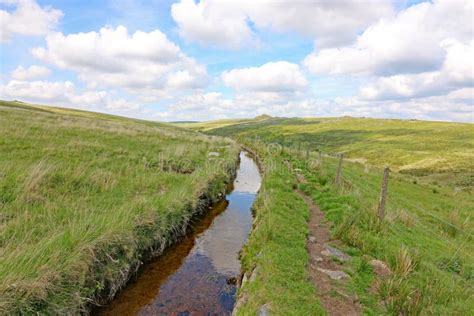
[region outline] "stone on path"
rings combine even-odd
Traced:
[[[350,259],[351,257],[343,252],[333,247],[328,245],[324,245],[324,249],[325,248],[321,253],[322,255],[327,256],[335,257],[341,261],[346,261]]]
[[[324,273],[330,277],[332,279],[336,280],[340,280],[344,278],[348,278],[349,276],[349,275],[342,271],[337,271],[329,270],[321,268],[317,268],[317,270]]]

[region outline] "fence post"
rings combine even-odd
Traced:
[[[385,213],[385,207],[387,195],[389,174],[390,170],[389,167],[385,167],[384,170],[382,185],[379,202],[378,209],[378,214],[380,222],[384,221]]]
[[[341,183],[341,174],[342,170],[343,154],[340,154],[340,157],[335,180],[336,186],[338,186],[339,187]]]

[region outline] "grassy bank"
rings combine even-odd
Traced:
[[[225,189],[225,182],[230,179],[228,171],[237,158],[238,148],[234,143],[217,138],[200,135],[168,125],[101,114],[1,101],[0,109],[0,314],[72,314],[85,309],[87,304],[97,302],[97,295],[110,297],[122,286],[129,276],[149,254],[156,254],[185,231],[187,225],[204,204],[216,199]],[[209,151],[220,152],[219,156],[208,157]]]
[[[450,186],[470,190],[474,190],[474,126],[470,124],[411,120],[395,120],[345,117],[341,118],[277,118],[261,117],[256,119],[242,120],[226,120],[187,124],[181,125],[198,130],[226,136],[241,137],[259,137],[268,142],[275,142],[283,145],[306,148],[313,150],[320,149],[324,152],[343,152],[347,158],[374,166],[390,165],[392,169],[408,175],[416,176],[419,181],[429,184],[446,184]]]
[[[243,258],[247,273],[257,266],[257,278],[240,292],[247,302],[241,309],[243,313],[254,312],[263,304],[283,306],[288,313],[312,310],[314,301],[310,294],[297,304],[289,300],[282,303],[282,297],[293,297],[297,292],[306,293],[304,285],[306,281],[303,268],[298,276],[290,274],[309,261],[304,257],[307,210],[292,190],[296,173],[303,173],[307,182],[299,187],[318,204],[332,223],[332,235],[343,242],[343,250],[352,256],[347,272],[351,277],[346,286],[347,292],[357,295],[366,314],[446,314],[465,315],[474,309],[472,301],[474,280],[474,250],[472,240],[474,233],[472,214],[474,199],[467,184],[467,190],[455,190],[452,183],[425,181],[430,177],[437,178],[444,167],[441,160],[432,166],[431,173],[420,175],[401,172],[401,168],[394,167],[390,177],[387,209],[385,218],[381,223],[376,213],[382,178],[382,169],[378,167],[387,152],[393,151],[395,156],[402,152],[410,159],[411,148],[393,141],[392,147],[380,147],[380,162],[372,165],[366,162],[374,158],[344,160],[342,171],[342,185],[337,188],[334,182],[338,159],[323,155],[321,162],[316,151],[310,152],[308,158],[304,145],[299,152],[298,134],[285,134],[285,127],[273,122],[246,122],[206,130],[219,135],[233,135],[262,153],[274,153],[270,161],[288,160],[292,167],[293,173],[279,171],[267,173],[262,191],[255,206],[257,223]],[[373,258],[385,261],[393,272],[389,278],[378,278],[369,263]],[[435,131],[428,142],[435,143],[444,129],[448,129],[450,123],[431,123]],[[451,146],[458,146],[470,158],[471,140],[460,139],[458,145],[454,142]],[[276,276],[285,276],[285,286],[277,286],[265,277],[269,274]],[[275,153],[275,146],[267,146],[276,140],[289,146],[284,151]],[[466,168],[468,174],[472,174],[471,159],[458,161],[460,168]],[[276,264],[285,252],[285,245],[289,245],[288,254],[281,265]],[[415,122],[413,129],[422,129],[430,122]],[[341,145],[328,142],[325,148],[339,149]],[[276,256],[260,254],[259,249],[268,249]],[[267,260],[273,264],[261,273],[260,266],[266,264]],[[387,121],[385,134],[391,134],[391,121]],[[355,143],[348,142],[347,146],[372,146]],[[288,243],[299,232],[298,242]],[[259,135],[261,141],[253,142],[255,134]],[[459,124],[453,124],[450,129],[457,130]],[[431,155],[437,155],[441,151],[432,151]],[[287,225],[292,227],[291,232],[286,231]],[[450,160],[454,164],[456,159],[446,156]],[[471,127],[460,124],[461,129]],[[265,281],[259,284],[259,276]],[[413,124],[407,121],[399,124]],[[439,124],[440,132],[435,128]],[[254,129],[255,124],[261,126]],[[273,129],[272,133],[264,134]]]
[[[253,207],[254,217],[254,223],[252,232],[246,245],[243,250],[241,259],[244,276],[243,284],[239,291],[239,302],[237,308],[237,315],[254,315],[259,314],[261,310],[267,308],[272,315],[319,315],[324,313],[311,283],[307,269],[309,257],[305,247],[308,233],[307,223],[309,216],[309,208],[293,189],[296,184],[296,176],[286,168],[272,168],[277,165],[283,166],[282,157],[270,155],[264,150],[249,143],[250,147],[257,150],[264,171],[262,185]]]

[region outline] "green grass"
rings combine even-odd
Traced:
[[[319,205],[333,225],[332,236],[344,242],[345,251],[353,256],[349,270],[351,277],[346,289],[359,297],[365,313],[373,315],[384,314],[400,315],[433,314],[467,315],[473,310],[474,280],[474,228],[472,214],[474,207],[471,183],[467,182],[464,190],[453,190],[453,186],[462,179],[461,170],[469,177],[473,174],[472,160],[472,125],[467,124],[342,118],[338,119],[325,119],[318,123],[316,119],[273,119],[243,122],[207,130],[207,133],[234,137],[249,144],[260,153],[268,153],[268,144],[278,142],[288,146],[273,159],[279,161],[286,159],[303,172],[308,182],[300,188]],[[256,204],[257,226],[246,249],[252,249],[252,240],[257,238],[256,248],[268,249],[275,257],[268,262],[280,262],[277,258],[284,257],[285,265],[274,265],[265,272],[284,277],[291,266],[300,267],[308,259],[304,257],[305,245],[301,236],[298,243],[291,244],[291,254],[285,254],[286,239],[280,238],[279,232],[291,235],[284,227],[291,225],[294,235],[307,229],[304,207],[292,193],[291,188],[294,184],[294,175],[276,174],[275,180],[270,173],[265,176],[264,183],[268,182]],[[279,287],[268,280],[242,288],[242,295],[249,293],[258,297],[258,301],[252,298],[242,308],[243,314],[256,313],[258,306],[264,303],[274,304],[288,311],[310,311],[314,301],[304,299],[282,302],[281,297],[292,297],[306,280],[302,270],[297,278],[288,276],[284,287]],[[343,162],[343,186],[337,189],[334,182],[338,160],[330,156],[323,156],[322,166],[318,164],[318,153],[312,150],[309,157],[313,164],[307,164],[305,146],[298,144],[304,139],[317,139],[314,143],[326,151],[343,151],[350,159]],[[388,201],[385,220],[380,223],[376,213],[383,170],[377,166],[394,165],[390,176]],[[385,261],[395,273],[388,279],[377,279],[368,263],[373,258]],[[252,264],[244,263],[248,270],[267,264],[257,250],[252,250]],[[423,166],[425,173],[405,172],[414,166],[421,166],[435,156],[433,164]],[[446,171],[447,165],[454,170],[452,178],[444,177],[446,181],[432,182]],[[302,130],[317,128],[307,135]],[[318,124],[327,126],[320,129]],[[263,237],[258,237],[261,229]]]
[[[157,254],[184,232],[187,225],[207,200],[216,200],[219,193],[223,192],[239,150],[235,143],[219,138],[204,136],[168,125],[95,113],[1,101],[0,110],[0,314],[76,314],[86,309],[89,302],[97,301],[99,294],[107,297],[113,295],[146,257],[152,253]],[[220,157],[207,157],[210,151],[220,152]]]
[[[242,137],[259,137],[268,142],[274,142],[289,146],[299,146],[313,150],[318,148],[327,153],[343,152],[347,158],[375,166],[389,165],[393,169],[405,174],[415,176],[421,181],[428,183],[440,183],[473,191],[474,185],[474,124],[421,121],[415,120],[395,120],[345,117],[340,118],[275,118],[247,120],[225,120],[191,124],[182,124],[181,126],[225,136]]]
[[[382,172],[376,169],[367,171],[365,167],[356,164],[346,163],[343,170],[344,185],[342,189],[335,188],[333,181],[337,162],[332,158],[325,158],[323,164],[323,168],[317,172],[306,171],[306,178],[310,181],[302,188],[317,203],[335,225],[332,230],[335,237],[345,242],[347,249],[355,258],[353,264],[356,271],[353,280],[352,288],[362,299],[368,312],[379,313],[381,308],[377,302],[386,302],[381,309],[391,314],[449,314],[464,315],[474,308],[472,301],[474,278],[474,247],[472,240],[474,229],[471,214],[474,204],[472,196],[466,193],[453,194],[451,190],[438,188],[436,192],[430,187],[413,183],[396,174],[392,175],[389,185],[388,201],[385,220],[380,225],[376,212]],[[395,272],[394,276],[381,284],[379,291],[375,294],[369,291],[371,283],[366,281],[373,278],[369,270],[358,268],[371,258],[376,258],[387,262]],[[417,264],[409,273],[399,268],[407,258],[400,258],[400,253],[406,250],[407,256]]]
[[[285,169],[272,169],[271,165],[282,164],[281,157],[273,157],[259,150],[262,165],[265,169],[262,185],[253,208],[255,218],[254,227],[247,243],[243,250],[241,259],[243,272],[254,281],[245,283],[239,291],[242,304],[238,309],[238,315],[257,315],[261,306],[267,304],[272,315],[320,315],[324,313],[310,280],[308,271],[309,257],[305,247],[308,233],[307,222],[309,218],[309,211],[308,207],[298,194],[293,190],[296,180],[295,175]]]

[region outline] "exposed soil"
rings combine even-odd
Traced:
[[[307,249],[310,256],[310,277],[316,288],[322,304],[329,315],[361,315],[361,307],[356,298],[345,293],[343,286],[344,280],[332,280],[329,276],[318,269],[335,271],[339,271],[343,270],[343,265],[335,262],[332,258],[321,254],[324,249],[324,245],[330,241],[330,232],[328,228],[328,224],[325,219],[325,215],[313,201],[300,190],[295,190],[304,200],[310,209],[309,236],[307,243]],[[331,241],[331,244],[337,244],[337,241]]]

